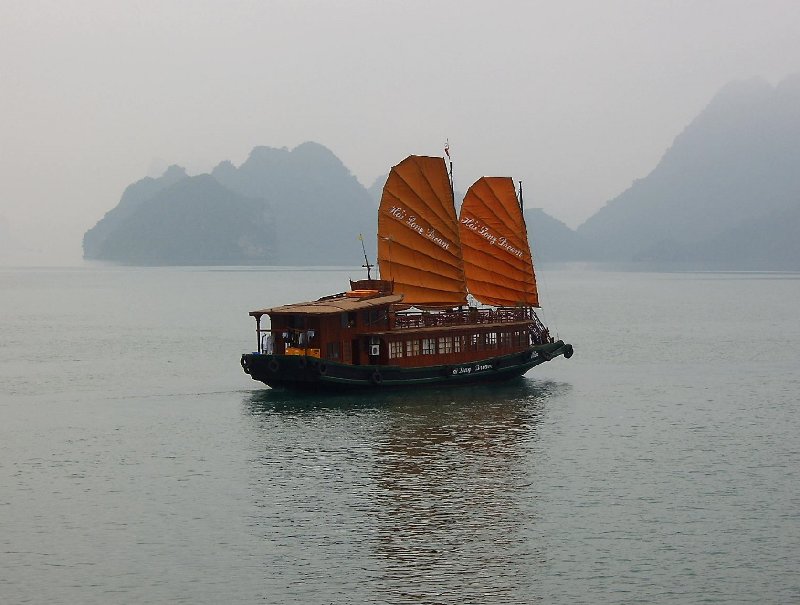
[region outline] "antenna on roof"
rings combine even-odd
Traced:
[[[361,241],[363,254],[364,254],[365,262],[366,263],[361,266],[367,269],[367,276],[368,280],[371,280],[371,276],[370,269],[375,265],[370,264],[366,253],[363,236],[362,234],[359,234],[358,240]]]

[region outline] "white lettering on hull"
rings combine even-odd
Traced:
[[[492,369],[492,364],[475,364],[477,365],[465,366],[457,367],[452,370],[452,376],[462,375],[476,373]]]

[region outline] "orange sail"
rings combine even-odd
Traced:
[[[404,294],[404,303],[425,306],[454,306],[466,304],[466,288],[459,232],[450,183],[443,158],[436,157],[410,156],[392,169],[384,187],[379,209],[378,228],[378,257],[381,279],[394,280],[394,292]]]
[[[539,306],[534,269],[523,216],[512,179],[508,177],[482,177],[471,186],[466,195],[460,211],[459,229],[463,252],[465,274],[469,292],[481,303],[498,306]]]

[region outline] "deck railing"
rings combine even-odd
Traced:
[[[495,309],[483,309],[473,308],[461,310],[438,312],[399,312],[395,314],[393,328],[398,329],[415,329],[429,327],[440,327],[479,324],[488,324],[525,321],[533,321],[538,324],[539,320],[532,308],[528,307],[503,307]]]

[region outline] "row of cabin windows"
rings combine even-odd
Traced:
[[[475,351],[496,349],[499,341],[501,346],[528,346],[528,333],[524,331],[515,331],[511,332],[491,332],[483,334],[474,334],[470,336],[447,336],[435,338],[427,338],[389,342],[389,358],[413,357],[421,354],[425,355],[459,353],[468,350]]]
[[[496,349],[499,341],[501,346],[528,346],[528,333],[524,331],[516,331],[512,332],[491,332],[483,334],[474,334],[470,336],[446,336],[435,338],[412,339],[403,341],[389,341],[389,358],[411,357],[425,355],[458,353],[468,350],[474,351]],[[337,360],[341,358],[341,348],[339,342],[331,342],[327,344],[326,358]],[[350,343],[346,341],[344,344],[346,356],[350,354]]]

